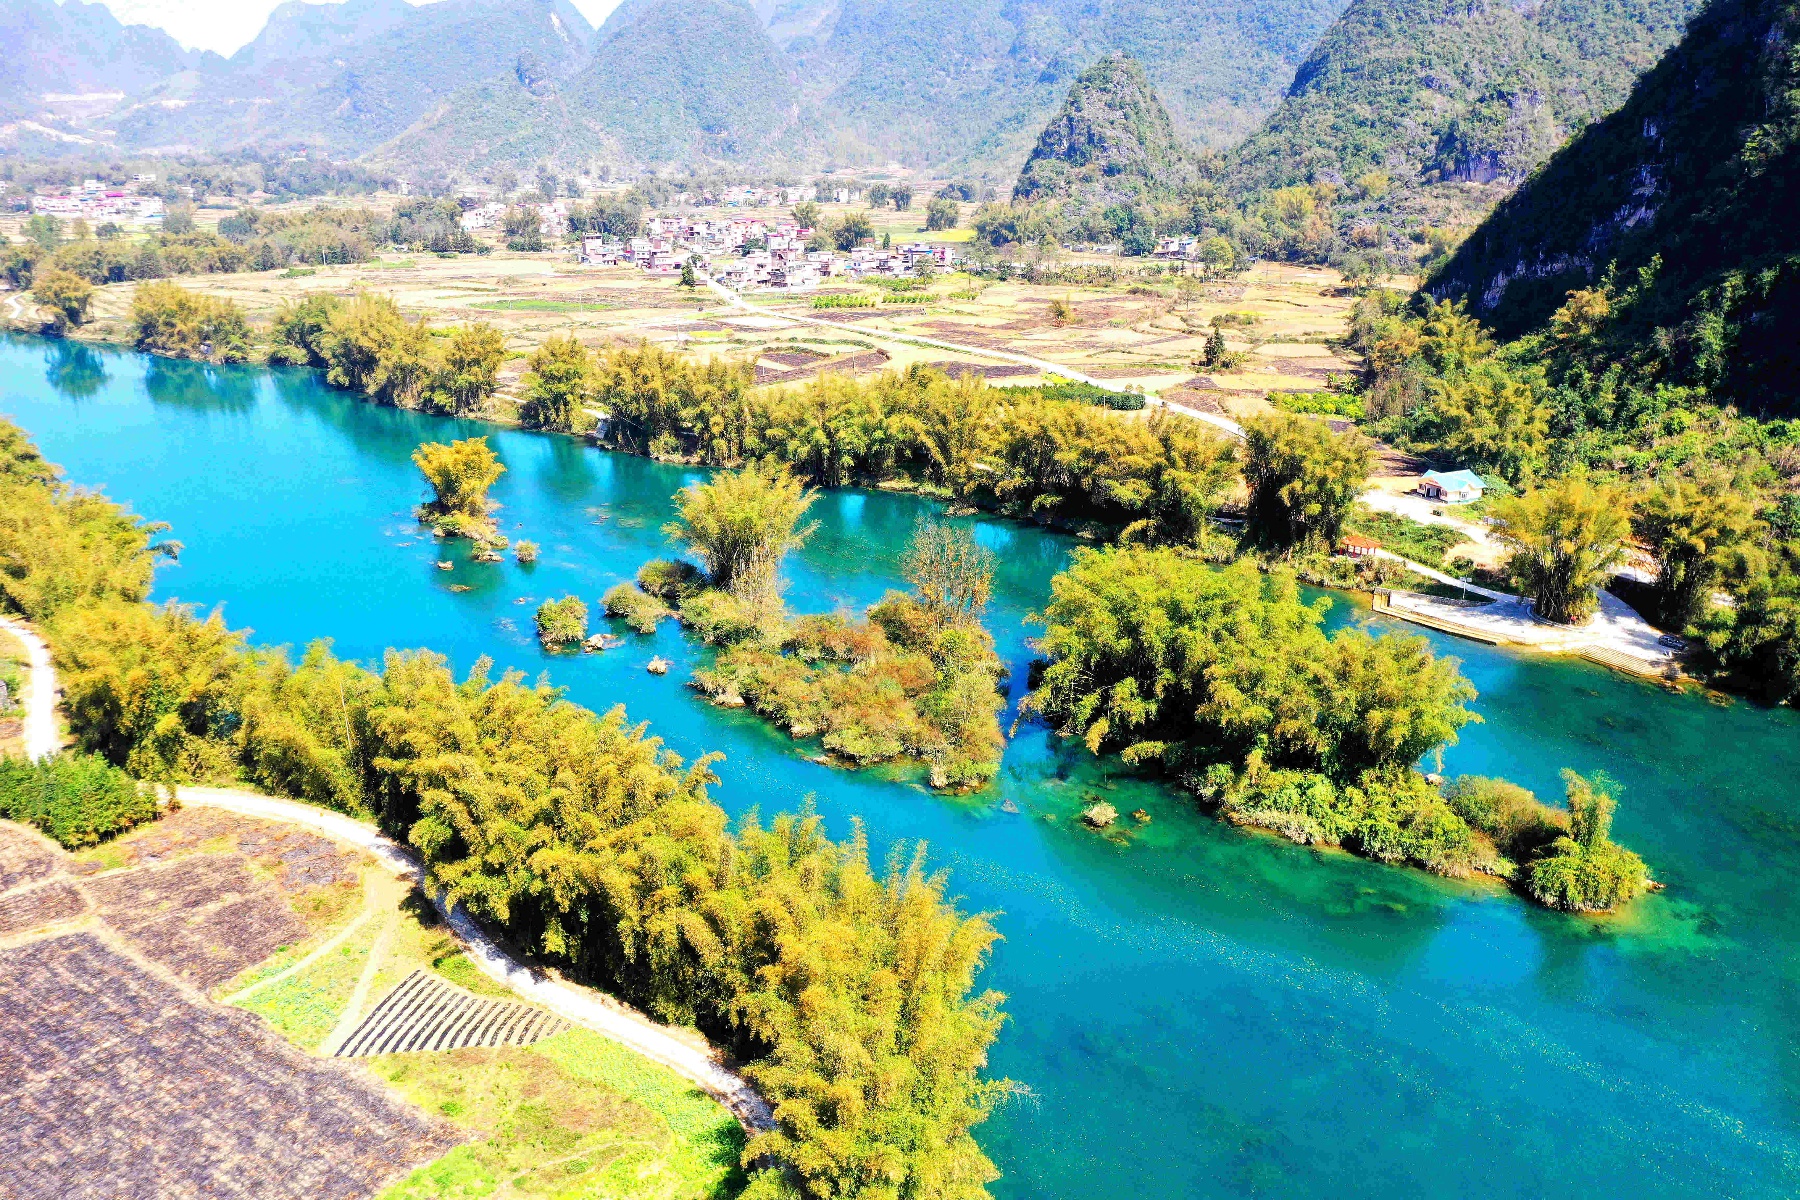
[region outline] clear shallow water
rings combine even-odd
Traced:
[[[268,645],[331,636],[341,654],[372,659],[388,646],[431,646],[464,670],[479,654],[550,679],[593,708],[622,703],[684,755],[725,751],[717,797],[730,810],[793,808],[811,793],[838,835],[862,817],[879,851],[896,839],[925,838],[969,908],[993,911],[1003,936],[984,981],[1010,997],[992,1068],[1031,1088],[980,1131],[1006,1197],[1794,1196],[1800,1187],[1800,714],[1671,695],[1588,666],[1514,658],[1475,644],[1433,638],[1475,681],[1484,720],[1444,755],[1447,771],[1502,774],[1554,796],[1559,768],[1606,769],[1625,785],[1616,831],[1670,886],[1622,919],[1598,923],[1545,913],[1491,888],[1448,882],[1239,832],[1198,815],[1177,794],[1101,769],[1032,726],[1020,729],[992,792],[953,801],[908,782],[823,769],[751,716],[713,709],[679,684],[694,653],[674,627],[599,656],[545,656],[530,637],[535,600],[574,591],[589,601],[659,552],[671,493],[699,473],[586,449],[575,442],[368,407],[298,371],[218,370],[30,339],[0,339],[0,407],[79,481],[172,524],[186,552],[158,577],[157,596],[216,606]],[[433,567],[441,549],[408,516],[425,491],[408,457],[418,441],[487,433],[510,469],[495,489],[505,532],[541,543],[540,563]],[[897,557],[924,504],[905,496],[838,492],[818,502],[819,534],[789,565],[789,602],[804,611],[866,605],[898,582]],[[979,521],[1002,568],[989,621],[1023,688],[1025,613],[1040,604],[1071,542],[1026,528]],[[1155,816],[1150,826],[1107,839],[1073,819],[1091,790]],[[643,672],[652,652],[677,660],[666,679]],[[1340,598],[1334,622],[1372,619]]]

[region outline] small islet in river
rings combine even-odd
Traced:
[[[373,407],[300,370],[208,367],[75,344],[0,337],[0,405],[76,483],[100,487],[144,516],[170,522],[185,552],[158,575],[156,597],[215,607],[265,645],[331,638],[339,655],[374,660],[389,646],[437,649],[462,672],[480,656],[548,678],[592,709],[621,703],[684,757],[722,750],[716,799],[731,811],[793,809],[811,795],[836,836],[863,820],[879,858],[896,839],[925,840],[967,910],[991,911],[1003,937],[981,982],[1008,994],[991,1070],[1026,1085],[976,1136],[1004,1174],[997,1197],[1279,1197],[1791,1197],[1800,1193],[1800,721],[1800,713],[1668,692],[1581,662],[1525,658],[1431,634],[1477,686],[1481,717],[1444,756],[1444,772],[1501,775],[1556,798],[1560,769],[1605,770],[1623,785],[1615,837],[1642,854],[1666,889],[1616,918],[1581,918],[1538,909],[1489,884],[1448,881],[1234,829],[1200,814],[1182,795],[1103,766],[1039,726],[1021,725],[992,787],[969,797],[933,796],[908,772],[854,774],[809,762],[813,750],[681,686],[699,651],[672,623],[604,654],[546,655],[532,636],[535,603],[571,592],[592,601],[666,546],[670,495],[702,472],[594,450],[576,441]],[[840,490],[819,498],[817,535],[786,563],[788,605],[800,612],[865,607],[900,582],[899,555],[928,502],[906,495]],[[421,441],[487,434],[509,469],[494,490],[503,533],[540,543],[537,564],[478,564],[434,541],[410,515],[424,489],[408,456]],[[999,563],[988,623],[1012,672],[1012,703],[1024,690],[1032,612],[1075,542],[1031,527],[968,518]],[[1078,819],[1093,794],[1152,821],[1097,833]],[[1378,622],[1364,605],[1336,596],[1330,622]],[[643,671],[652,654],[675,663],[664,678]]]

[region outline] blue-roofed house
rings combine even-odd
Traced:
[[[1419,491],[1429,499],[1456,504],[1473,502],[1481,499],[1485,488],[1484,482],[1473,472],[1465,470],[1447,472],[1429,471],[1422,476]]]

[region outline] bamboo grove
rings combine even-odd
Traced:
[[[433,882],[522,947],[670,1021],[694,1024],[729,1047],[775,1110],[778,1128],[750,1140],[751,1197],[980,1198],[996,1173],[971,1134],[1012,1085],[978,1076],[1003,1020],[998,994],[975,991],[975,978],[997,934],[987,918],[959,913],[919,852],[895,854],[878,869],[859,829],[847,843],[830,840],[812,811],[730,822],[710,796],[712,756],[685,763],[620,708],[599,715],[483,660],[458,681],[443,656],[424,650],[389,650],[378,671],[340,659],[317,642],[295,663],[284,651],[255,648],[220,618],[146,603],[156,557],[179,549],[115,503],[65,485],[17,429],[0,421],[0,607],[34,621],[52,643],[78,748],[151,782],[233,781],[363,816],[420,850]]]

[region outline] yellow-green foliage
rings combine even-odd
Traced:
[[[55,267],[38,271],[34,278],[32,292],[33,298],[54,312],[56,327],[60,330],[72,325],[80,325],[86,320],[94,289],[84,278]]]
[[[514,673],[494,679],[485,660],[460,684],[438,654],[388,652],[379,673],[338,661],[321,645],[293,668],[275,654],[253,653],[221,620],[69,591],[77,597],[50,625],[51,643],[65,674],[71,729],[84,745],[143,776],[176,782],[239,777],[308,781],[315,800],[371,812],[387,832],[419,849],[432,882],[524,951],[609,988],[664,1020],[698,1026],[728,1045],[775,1109],[779,1128],[747,1146],[747,1161],[776,1158],[806,1197],[835,1197],[870,1189],[927,1200],[978,1198],[995,1171],[971,1135],[1009,1085],[977,1077],[1002,1022],[998,994],[974,992],[974,980],[996,935],[986,919],[961,914],[919,856],[874,874],[864,841],[831,842],[812,812],[729,826],[726,813],[707,796],[710,758],[687,765],[618,710],[599,716]],[[22,451],[0,463],[0,480],[42,470]],[[92,563],[44,562],[40,575],[79,577]],[[278,718],[284,736],[271,742],[247,733]],[[144,552],[140,535],[114,561]],[[78,541],[64,553],[88,558]]]
[[[250,350],[250,329],[241,308],[229,300],[196,293],[169,282],[159,281],[139,285],[133,299],[131,318],[137,347],[157,354],[225,362],[244,361]]]
[[[423,1200],[448,1196],[521,1197],[601,1197],[612,1200],[722,1200],[741,1188],[743,1133],[726,1109],[665,1070],[588,1031],[572,1030],[528,1048],[391,1056],[374,1061],[377,1073],[423,1108],[476,1131],[476,1140],[408,1176],[382,1193],[382,1200]]]
[[[449,414],[477,412],[493,394],[505,352],[503,335],[483,322],[450,330],[444,347],[437,344],[442,331],[432,329],[423,319],[408,321],[391,297],[359,293],[349,302],[328,294],[310,295],[283,305],[270,327],[270,361],[325,368],[329,383],[361,392],[382,403]]]
[[[178,553],[179,543],[154,540],[168,529],[167,524],[142,521],[106,498],[60,484],[58,469],[45,462],[15,426],[0,418],[0,608],[37,621],[48,621],[66,609],[117,600],[139,601],[148,594],[156,557]]]
[[[603,597],[603,605],[608,616],[623,619],[630,628],[641,634],[653,634],[659,621],[670,614],[670,609],[658,599],[630,583],[620,583],[608,590]]]
[[[613,446],[639,453],[662,453],[686,442],[700,462],[727,467],[770,456],[819,486],[909,477],[961,498],[1021,516],[1100,520],[1133,528],[1134,536],[1172,540],[1188,539],[1234,479],[1233,447],[1197,422],[1160,411],[1143,421],[1088,404],[993,387],[977,377],[954,380],[922,367],[880,375],[865,383],[829,374],[796,389],[754,388],[747,369],[715,361],[698,366],[648,344],[603,353],[593,367],[588,398],[612,416],[608,436]]]
[[[668,536],[687,545],[701,561],[711,585],[749,600],[771,599],[775,596],[777,566],[787,551],[800,547],[814,527],[799,529],[798,524],[815,499],[815,493],[805,488],[797,477],[777,465],[757,463],[738,471],[723,473],[706,482],[689,485],[674,496],[678,518],[664,527]]]
[[[1251,494],[1247,514],[1247,534],[1253,541],[1270,548],[1334,544],[1364,484],[1372,464],[1372,450],[1367,439],[1354,432],[1335,436],[1324,422],[1278,411],[1246,421],[1243,478]]]
[[[558,648],[582,641],[587,635],[587,607],[578,597],[570,595],[558,600],[546,600],[539,607],[535,616],[537,632],[541,643],[548,648]]]
[[[892,593],[861,622],[839,615],[807,616],[790,623],[779,642],[745,641],[722,651],[711,668],[696,672],[696,684],[716,698],[734,695],[799,738],[820,737],[825,748],[861,766],[906,757],[927,762],[933,787],[977,787],[993,777],[1004,747],[996,716],[1004,703],[997,686],[1002,669],[989,634],[974,622],[943,623],[914,597]]]
[[[434,489],[435,499],[425,510],[432,515],[457,515],[487,519],[487,492],[506,470],[483,436],[448,443],[423,443],[414,452],[411,459]]]

